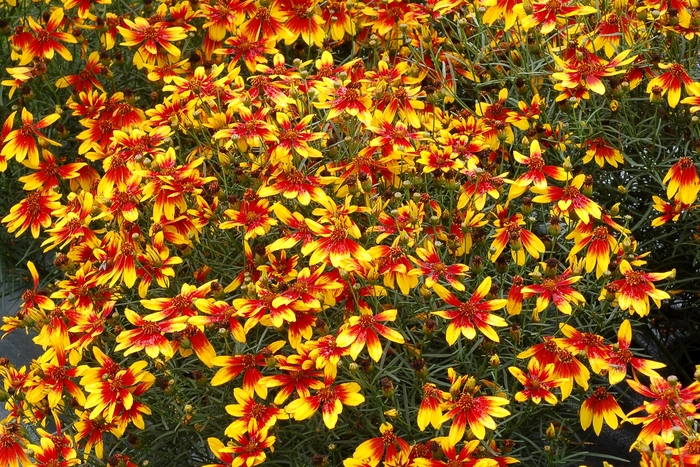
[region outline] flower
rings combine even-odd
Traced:
[[[606,162],[616,168],[618,167],[618,164],[624,164],[624,158],[620,151],[612,146],[609,142],[602,138],[598,137],[587,141],[584,145],[587,149],[586,154],[583,159],[584,165],[594,159],[597,165],[603,168]]]
[[[537,405],[543,400],[553,405],[557,404],[558,400],[551,390],[559,386],[560,382],[554,377],[554,364],[541,365],[536,358],[531,358],[527,367],[528,372],[527,374],[518,368],[512,366],[508,368],[509,372],[524,386],[523,390],[516,393],[514,397],[517,402],[524,402],[530,399]]]
[[[314,395],[311,395],[294,400],[285,407],[285,411],[294,416],[294,420],[304,420],[314,415],[320,408],[322,413],[324,423],[328,429],[332,429],[336,426],[339,416],[342,412],[343,405],[352,406],[356,406],[362,404],[365,400],[363,395],[359,394],[360,388],[359,384],[352,382],[335,385],[331,382],[326,382],[325,387],[318,389]]]
[[[508,199],[515,199],[521,196],[531,184],[539,188],[545,188],[547,185],[547,176],[563,182],[569,179],[569,175],[563,168],[549,165],[545,165],[540,145],[537,140],[533,140],[530,144],[530,156],[527,157],[517,151],[513,151],[513,157],[518,163],[527,165],[527,172],[521,175],[514,181],[509,193]]]
[[[393,342],[400,344],[404,344],[404,337],[397,331],[390,328],[380,323],[388,321],[396,320],[397,310],[386,310],[373,316],[372,310],[362,307],[360,316],[354,316],[350,317],[347,324],[342,327],[340,332],[336,338],[336,344],[341,347],[350,347],[350,355],[355,360],[366,344],[369,355],[374,361],[378,362],[382,355],[382,347],[378,337],[379,335]]]
[[[144,350],[148,356],[155,359],[161,353],[168,358],[172,357],[174,351],[169,341],[162,333],[181,331],[186,328],[187,316],[180,316],[158,322],[150,321],[140,316],[134,311],[126,307],[124,313],[128,321],[138,328],[130,330],[124,330],[115,338],[118,344],[114,351],[125,350],[124,355],[126,356],[139,351]]]
[[[654,370],[665,367],[665,364],[635,357],[629,349],[631,344],[632,336],[632,331],[630,321],[625,319],[621,324],[618,331],[618,343],[610,348],[607,358],[606,364],[610,385],[616,384],[622,381],[627,375],[627,365],[630,364],[634,370],[637,370],[650,377],[659,378],[659,374]]]
[[[233,438],[237,435],[243,434],[247,432],[257,432],[262,429],[269,429],[276,423],[277,419],[286,419],[288,417],[283,410],[275,407],[267,406],[261,403],[255,402],[254,395],[249,393],[238,387],[234,389],[234,396],[238,404],[227,405],[226,408],[227,413],[238,419],[230,424],[225,431],[226,436]]]
[[[270,216],[271,212],[268,199],[259,199],[255,201],[243,201],[240,210],[229,209],[224,212],[231,220],[220,223],[219,228],[224,229],[229,229],[235,227],[245,227],[245,240],[264,235],[270,230],[271,226],[277,225],[277,220]]]
[[[600,435],[604,419],[608,426],[614,430],[618,428],[618,417],[625,419],[625,415],[613,395],[608,392],[604,387],[600,386],[595,389],[592,395],[587,398],[581,406],[580,414],[581,426],[585,431],[592,423],[596,435]]]
[[[395,435],[393,426],[390,423],[386,422],[381,424],[380,429],[381,436],[369,439],[361,443],[355,450],[352,458],[361,459],[374,465],[378,464],[383,457],[386,463],[392,462],[396,457],[398,453],[410,450],[410,445],[403,439]]]
[[[443,415],[442,422],[453,420],[448,436],[450,445],[454,446],[463,438],[467,424],[476,438],[483,440],[486,434],[485,429],[495,430],[497,426],[493,417],[507,417],[511,413],[501,406],[509,404],[509,400],[502,397],[490,396],[473,396],[478,387],[471,391],[465,386],[462,391],[454,393],[452,401],[447,401],[448,411]]]
[[[306,256],[312,253],[308,264],[313,265],[329,259],[334,268],[340,267],[342,262],[352,257],[361,261],[372,262],[372,256],[361,246],[351,238],[359,239],[361,235],[359,228],[349,217],[344,216],[335,220],[332,225],[318,223],[310,219],[305,219],[306,224],[311,232],[321,237],[303,246],[301,250],[302,254]]]
[[[492,282],[491,277],[487,276],[482,282],[467,302],[462,302],[440,284],[435,284],[433,288],[440,298],[456,309],[445,311],[437,311],[430,313],[450,320],[446,333],[446,339],[449,345],[455,344],[460,334],[470,340],[475,338],[477,329],[488,338],[495,342],[500,342],[499,334],[490,326],[507,326],[507,322],[502,317],[491,314],[490,312],[504,308],[507,303],[507,299],[498,299],[482,301],[490,291]]]
[[[410,275],[416,275],[424,277],[426,287],[431,288],[437,283],[440,278],[444,278],[450,286],[459,291],[464,291],[465,287],[461,281],[455,276],[466,276],[470,267],[460,263],[454,263],[447,265],[443,263],[437,253],[433,242],[426,240],[423,247],[416,248],[416,253],[420,260],[413,257],[409,257],[418,267],[409,272]]]
[[[581,279],[581,276],[571,276],[572,272],[567,268],[561,275],[549,277],[545,276],[541,283],[527,286],[522,289],[523,298],[529,298],[537,295],[534,313],[537,314],[544,311],[552,301],[560,312],[567,314],[571,314],[572,310],[571,303],[578,305],[585,302],[585,299],[581,293],[575,290],[572,285]]]
[[[37,171],[27,176],[20,177],[18,180],[24,184],[23,189],[29,191],[40,189],[45,192],[51,191],[53,187],[59,186],[59,179],[72,179],[80,176],[79,170],[87,165],[83,162],[71,163],[60,166],[56,163],[56,157],[47,150],[42,150],[42,159],[37,166],[31,166],[31,159],[24,164]]]
[[[134,392],[143,391],[152,385],[155,381],[155,377],[148,371],[144,371],[148,363],[142,360],[133,363],[126,369],[117,364],[97,347],[93,347],[93,352],[97,361],[102,366],[95,368],[84,366],[80,368],[81,384],[89,394],[83,408],[91,409],[90,418],[94,419],[102,415],[107,422],[112,422],[115,414],[119,414],[123,410],[130,410],[134,403]]]
[[[443,416],[442,408],[445,401],[449,399],[450,394],[440,390],[432,383],[425,383],[422,388],[423,392],[423,397],[419,409],[417,417],[417,423],[420,430],[424,431],[429,424],[435,429],[439,429],[443,422],[442,416]]]
[[[642,317],[647,316],[650,310],[649,297],[653,300],[657,307],[661,307],[661,300],[671,298],[667,292],[656,289],[653,283],[657,281],[662,280],[674,274],[674,270],[664,273],[649,273],[639,270],[633,270],[631,264],[626,260],[622,260],[619,266],[619,270],[625,278],[614,281],[610,284],[615,291],[619,306],[621,310],[630,310],[630,314],[637,313]]]
[[[27,17],[30,27],[35,34],[31,39],[23,50],[19,65],[23,66],[28,64],[37,57],[48,60],[51,60],[56,52],[67,61],[72,61],[72,56],[68,49],[64,45],[59,42],[76,43],[77,41],[72,34],[61,32],[57,30],[63,22],[64,18],[64,10],[61,8],[55,8],[51,14],[46,24],[45,28],[39,25],[31,15]]]
[[[700,84],[694,82],[682,64],[676,63],[667,64],[659,63],[657,67],[667,71],[649,81],[647,85],[646,92],[651,95],[656,94],[664,95],[668,91],[668,102],[671,107],[675,108],[680,100],[682,84],[688,94],[692,96],[696,96],[700,95]]]
[[[559,340],[560,345],[570,351],[579,355],[585,355],[587,358],[593,371],[599,374],[605,369],[607,369],[607,360],[609,353],[608,346],[604,345],[604,337],[588,332],[582,332],[568,324],[562,324],[559,329],[566,337]]]
[[[19,163],[28,157],[30,165],[34,167],[39,167],[39,153],[36,138],[49,143],[55,146],[60,146],[60,143],[51,140],[38,131],[48,126],[60,118],[60,115],[56,113],[48,115],[35,123],[33,115],[23,106],[21,116],[22,127],[11,131],[5,136],[0,154],[8,159],[14,157]],[[16,113],[16,111],[10,114],[5,122],[6,126],[8,121],[13,121]]]
[[[271,356],[285,345],[285,341],[277,341],[266,347],[261,351],[256,354],[244,354],[229,356],[218,356],[212,359],[212,364],[216,366],[221,366],[210,382],[212,386],[218,386],[226,383],[243,373],[243,390],[250,394],[254,392],[260,397],[264,399],[267,397],[267,388],[262,381],[261,383],[262,375],[258,367],[262,368],[266,366],[266,356]]]
[[[543,0],[532,3],[532,13],[524,17],[521,21],[521,25],[526,31],[536,26],[541,25],[540,34],[547,34],[554,30],[558,23],[566,23],[559,18],[561,17],[566,18],[592,14],[598,11],[594,6],[570,5],[570,0]]]
[[[542,252],[543,254],[546,248],[541,240],[531,232],[521,227],[526,224],[520,212],[509,217],[507,209],[499,205],[497,208],[497,220],[493,223],[497,228],[493,236],[495,238],[491,246],[490,259],[495,262],[497,258],[501,255],[506,245],[510,243],[511,254],[517,265],[521,266],[525,265],[525,255],[522,249],[524,247],[529,254],[537,260]]]
[[[169,23],[160,21],[152,24],[146,19],[141,17],[135,17],[133,21],[124,17],[123,22],[127,27],[117,26],[119,33],[127,40],[120,45],[129,46],[135,46],[141,44],[137,52],[134,56],[134,62],[138,68],[142,68],[146,64],[154,63],[159,56],[166,52],[176,58],[180,56],[180,50],[174,43],[187,37],[182,27],[176,26],[170,26]]]
[[[697,196],[700,191],[700,181],[694,161],[689,157],[681,157],[669,170],[663,180],[664,183],[668,183],[667,192],[667,197],[669,200],[673,199],[678,202],[687,205],[693,204],[696,200]]]
[[[262,428],[254,431],[251,430],[247,433],[233,433],[233,438],[235,442],[233,446],[229,446],[219,449],[220,454],[225,452],[233,454],[231,463],[229,465],[232,467],[253,467],[262,464],[266,458],[265,449],[273,450],[273,446],[276,440],[276,436],[268,436],[268,428]]]
[[[283,404],[294,392],[299,397],[309,397],[311,389],[321,389],[326,385],[318,379],[323,373],[317,370],[314,360],[311,356],[311,352],[318,347],[307,342],[305,345],[297,346],[299,354],[287,356],[280,355],[274,356],[278,367],[276,368],[285,373],[264,377],[260,382],[268,388],[280,388],[277,393],[274,400],[274,404]]]
[[[580,192],[582,186],[589,176],[581,174],[573,178],[569,184],[563,188],[559,187],[551,186],[540,188],[536,186],[531,188],[532,192],[539,195],[533,198],[533,202],[540,203],[549,203],[556,202],[556,208],[563,213],[568,215],[573,210],[585,224],[589,222],[590,216],[599,219],[602,213],[599,206]]]
[[[9,467],[29,466],[32,463],[25,453],[24,446],[26,440],[11,430],[12,424],[5,425],[4,423],[0,425],[0,463]]]

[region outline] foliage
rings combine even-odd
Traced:
[[[700,8],[688,1],[595,2],[510,0],[368,1],[305,0],[113,1],[4,0],[0,59],[6,72],[2,101],[7,110],[0,140],[0,168],[7,193],[1,219],[8,232],[54,261],[41,275],[29,254],[16,258],[32,280],[16,316],[4,318],[3,331],[30,330],[45,353],[27,368],[0,359],[1,395],[9,414],[0,426],[0,460],[10,466],[258,465],[437,466],[579,465],[588,445],[606,426],[638,425],[642,465],[696,465],[700,459],[696,418],[700,384],[664,373],[664,366],[635,349],[633,335],[644,330],[653,307],[694,301],[698,179],[694,156],[699,145],[700,82],[696,81]],[[617,400],[629,390],[645,401],[626,415]]]

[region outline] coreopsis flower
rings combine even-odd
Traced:
[[[631,365],[633,369],[652,378],[659,378],[660,376],[655,370],[666,366],[661,363],[635,357],[629,349],[631,344],[632,336],[632,330],[629,320],[624,320],[621,324],[618,331],[618,343],[610,348],[606,363],[610,385],[614,385],[622,381],[627,376],[627,364]]]
[[[419,21],[425,14],[420,6],[403,0],[391,0],[381,4],[377,10],[369,6],[363,8],[362,13],[371,19],[364,22],[366,26],[372,26],[372,31],[385,38],[398,34],[400,24],[405,24],[410,28],[415,28],[419,26]]]
[[[321,15],[323,20],[321,25],[326,31],[326,36],[330,36],[333,40],[340,41],[344,38],[347,33],[351,37],[356,35],[356,27],[353,14],[348,9],[345,2],[337,0],[331,0],[322,8]]]
[[[329,259],[334,268],[341,267],[342,262],[351,258],[357,259],[361,261],[371,262],[373,258],[367,250],[351,239],[359,239],[361,235],[359,228],[348,216],[343,218],[337,219],[331,224],[320,224],[310,219],[305,219],[305,223],[311,232],[319,237],[311,242],[304,245],[301,250],[302,254],[307,256],[311,253],[309,264],[313,265]]]
[[[397,310],[393,309],[384,311],[374,315],[370,309],[362,307],[360,316],[354,316],[350,317],[347,324],[342,327],[336,338],[336,344],[341,347],[350,347],[350,355],[355,360],[366,344],[369,355],[374,361],[378,362],[382,355],[382,346],[378,337],[381,336],[393,342],[400,344],[404,344],[404,339],[401,333],[382,324],[384,322],[396,320]]]
[[[224,41],[225,47],[214,50],[214,53],[224,55],[230,58],[232,62],[243,61],[250,72],[254,72],[258,63],[267,63],[266,55],[276,55],[279,51],[275,47],[277,41],[274,36],[262,37],[258,39],[246,35],[241,28],[237,34],[228,38]],[[211,28],[208,33],[211,35]]]
[[[22,55],[20,59],[19,65],[22,66],[26,65],[36,58],[51,60],[56,52],[67,61],[72,61],[73,58],[71,52],[60,42],[73,43],[78,42],[73,35],[59,30],[64,20],[64,10],[61,8],[54,9],[44,27],[37,23],[33,17],[29,16],[27,17],[29,25],[32,30],[33,34],[28,42],[23,48]]]
[[[314,102],[314,107],[322,109],[328,109],[326,120],[330,120],[339,116],[345,112],[349,115],[355,117],[366,126],[371,125],[372,115],[371,109],[373,105],[372,99],[367,91],[366,84],[349,80],[339,83],[329,78],[323,78],[323,86],[319,86],[315,88],[321,92],[319,98],[320,102]]]
[[[282,10],[283,2],[280,0],[272,0],[267,6],[255,5],[255,10],[249,13],[249,19],[243,23],[239,31],[247,37],[257,39],[261,38],[280,37],[286,30],[285,23],[288,17],[288,13]]]
[[[229,148],[235,144],[243,151],[247,151],[249,147],[258,148],[264,143],[277,142],[278,140],[275,135],[276,129],[273,125],[269,123],[267,115],[270,109],[262,107],[254,113],[248,108],[244,106],[239,106],[236,110],[242,122],[235,122],[228,124],[227,128],[219,129],[214,136],[215,139],[227,139],[223,147]],[[227,116],[231,113],[233,108],[231,106],[227,112]]]
[[[268,436],[269,428],[261,428],[257,430],[252,430],[247,433],[232,433],[234,441],[233,445],[224,447],[219,450],[220,455],[223,453],[229,453],[233,455],[230,465],[232,467],[253,467],[262,464],[266,459],[265,450],[269,449],[271,451],[276,440],[276,436]]]
[[[619,240],[612,235],[607,225],[600,225],[596,226],[594,222],[587,223],[580,221],[572,232],[568,234],[566,238],[575,240],[574,245],[570,251],[569,256],[571,260],[582,250],[587,247],[585,258],[585,269],[588,274],[595,269],[596,273],[596,278],[600,278],[608,269],[610,262],[611,253],[618,248]]]
[[[522,289],[523,297],[528,298],[535,296],[537,297],[534,313],[537,314],[543,311],[553,302],[559,311],[565,314],[571,314],[572,310],[571,303],[577,306],[585,302],[585,299],[581,293],[575,290],[572,285],[580,280],[582,276],[571,276],[572,272],[569,267],[560,275],[555,275],[551,277],[545,276],[541,283],[527,286]]]
[[[509,30],[515,23],[516,19],[521,18],[526,15],[521,0],[486,0],[482,2],[483,6],[488,7],[483,16],[482,19],[486,24],[491,25],[503,15],[505,21],[504,30]]]
[[[117,26],[118,32],[127,40],[120,45],[129,46],[135,46],[140,45],[138,51],[134,56],[134,62],[138,68],[142,68],[145,63],[154,63],[159,56],[166,52],[177,59],[181,54],[180,49],[174,43],[188,37],[181,26],[170,26],[169,23],[160,21],[152,24],[146,19],[141,17],[135,17],[133,21],[124,17],[123,22],[127,27]]]
[[[413,150],[413,145],[424,138],[416,131],[412,131],[403,121],[399,120],[393,123],[387,116],[388,112],[386,110],[383,112],[379,111],[375,111],[371,124],[366,127],[376,135],[370,142],[370,146],[382,148],[383,154],[389,157],[395,156],[406,150]]]
[[[247,432],[256,432],[262,429],[268,429],[275,425],[278,419],[283,420],[289,418],[284,410],[273,406],[269,406],[255,401],[254,395],[240,388],[236,387],[234,390],[234,394],[237,404],[231,404],[226,406],[226,412],[237,419],[227,427],[225,431],[226,436],[234,438],[236,434],[243,434]]]
[[[507,398],[492,396],[475,396],[479,387],[470,388],[467,384],[461,391],[453,386],[453,399],[446,403],[448,410],[443,416],[442,422],[452,421],[448,437],[450,445],[454,446],[462,439],[466,430],[467,424],[476,438],[483,440],[486,434],[486,428],[494,431],[497,427],[493,417],[507,417],[511,413],[502,407],[511,403]]]
[[[51,189],[43,192],[37,191],[31,193],[24,199],[10,209],[10,213],[3,217],[1,221],[6,227],[9,233],[18,232],[14,235],[17,237],[22,234],[29,228],[31,233],[34,238],[38,238],[41,228],[47,228],[51,226],[52,219],[51,213],[60,207],[59,200],[62,196]]]
[[[186,327],[187,316],[180,316],[158,322],[149,321],[140,316],[135,311],[125,308],[124,314],[129,322],[136,327],[136,329],[124,330],[116,337],[117,346],[114,351],[120,351],[124,350],[124,356],[144,350],[148,356],[155,359],[161,353],[167,358],[171,358],[174,352],[171,342],[162,334],[167,332],[170,333],[184,330]]]
[[[261,197],[267,197],[279,194],[281,193],[286,199],[295,199],[305,206],[309,205],[311,200],[321,203],[327,196],[321,186],[329,183],[329,180],[324,180],[323,178],[303,173],[292,166],[291,167],[279,165],[267,179],[264,185],[258,189],[257,195]]]
[[[307,129],[313,118],[313,113],[304,117],[295,124],[292,123],[288,115],[283,112],[277,112],[276,119],[280,127],[279,131],[277,135],[278,143],[273,145],[272,156],[272,162],[279,163],[288,161],[290,156],[298,155],[304,158],[318,158],[322,156],[319,150],[309,146],[309,142],[320,140],[327,135],[322,132],[312,132]]]
[[[130,410],[134,402],[134,393],[138,386],[149,387],[155,382],[155,378],[149,371],[144,371],[149,364],[143,360],[132,363],[128,368],[124,368],[117,364],[97,347],[93,347],[93,352],[100,367],[93,368],[86,366],[80,367],[81,384],[89,394],[84,407],[91,410],[90,416],[92,420],[102,415],[109,422],[113,421],[115,413],[119,413],[123,409]]]
[[[513,156],[516,161],[521,164],[527,165],[527,171],[521,175],[514,181],[509,193],[508,200],[520,197],[532,183],[535,187],[544,188],[547,186],[547,176],[559,181],[565,181],[569,178],[569,174],[562,168],[557,166],[545,165],[539,141],[533,140],[530,144],[530,155],[527,157],[517,151],[513,151]]]
[[[58,79],[55,84],[58,88],[72,87],[73,93],[88,92],[94,88],[104,92],[104,89],[97,77],[101,75],[106,69],[100,62],[100,56],[98,51],[93,51],[89,56],[85,64],[85,68],[77,74],[64,76]]]
[[[673,428],[677,427],[686,428],[687,417],[699,418],[695,404],[700,397],[700,383],[695,382],[684,388],[676,379],[672,385],[669,379],[651,377],[651,385],[647,387],[636,381],[627,379],[627,382],[631,389],[649,399],[654,399],[650,402],[644,400],[644,405],[632,410],[628,415],[628,420],[635,425],[642,423],[643,427],[637,439],[640,444],[648,445],[656,435],[660,434],[664,442],[669,443],[674,439]],[[643,410],[649,415],[642,417],[629,417]]]
[[[689,157],[681,157],[669,170],[663,180],[663,183],[668,183],[667,192],[667,197],[669,200],[674,199],[683,204],[690,205],[694,203],[700,190],[700,177],[698,177],[697,169],[694,161]]]
[[[393,425],[385,421],[379,428],[381,436],[369,439],[361,443],[355,450],[353,454],[353,458],[365,460],[374,465],[378,464],[382,458],[388,463],[392,462],[399,452],[410,450],[410,446],[406,441],[395,435]]]
[[[267,234],[272,226],[277,225],[277,220],[270,216],[271,212],[268,199],[260,199],[255,201],[243,201],[240,210],[229,209],[224,212],[231,220],[225,221],[220,224],[218,228],[225,229],[229,229],[235,227],[245,227],[245,233],[244,237],[246,240]]]
[[[9,467],[25,467],[33,464],[25,453],[25,448],[27,440],[11,429],[16,425],[4,423],[0,425],[0,463]]]
[[[669,222],[677,222],[683,212],[689,209],[691,205],[684,204],[675,199],[670,202],[665,201],[657,196],[653,195],[652,197],[654,202],[653,207],[658,212],[662,213],[662,215],[653,219],[651,224],[654,228],[665,224]]]
[[[54,141],[48,138],[39,131],[53,123],[61,117],[56,113],[47,116],[35,123],[33,115],[23,106],[21,116],[22,127],[10,131],[5,136],[3,140],[3,145],[0,154],[8,160],[14,157],[18,162],[22,162],[27,157],[31,166],[36,167],[40,164],[37,137],[40,142],[46,142],[55,146],[60,146],[60,143]],[[5,122],[3,129],[7,126],[11,129],[12,123],[8,125],[8,121],[13,122],[17,111],[10,114]]]
[[[462,209],[466,207],[470,210],[475,207],[477,211],[482,211],[485,207],[488,196],[496,200],[500,198],[501,194],[499,188],[503,186],[506,173],[494,176],[488,172],[477,168],[480,170],[462,172],[467,175],[467,181],[463,186],[463,191],[458,200],[457,208]]]
[[[507,302],[506,309],[509,316],[519,315],[521,313],[524,296],[522,292],[524,285],[524,279],[520,276],[514,276],[512,279],[512,283],[507,298]]]
[[[587,357],[593,371],[599,374],[605,369],[607,369],[607,361],[609,354],[609,348],[604,343],[604,339],[602,336],[588,332],[582,332],[568,324],[561,324],[560,331],[567,337],[559,339],[558,343],[562,347],[579,355],[583,354]]]
[[[37,461],[32,465],[36,467],[70,467],[81,463],[81,459],[77,458],[74,451],[67,456],[62,455],[58,448],[50,437],[42,437],[40,441],[40,445],[30,444],[27,447],[34,453],[32,457]]]
[[[408,274],[413,269],[405,250],[400,244],[400,238],[396,238],[391,246],[387,245],[380,245],[370,248],[369,253],[376,259],[375,262],[378,266],[378,271],[379,275],[383,276],[383,284],[387,287],[394,289],[397,284],[400,291],[404,294],[408,294],[418,283],[418,277]]]
[[[298,38],[302,39],[307,45],[311,46],[315,45],[321,47],[326,35],[323,27],[324,21],[320,15],[320,11],[317,0],[303,0],[292,3],[283,1],[281,13],[287,17],[284,23],[284,29],[280,30],[280,38],[284,39],[285,44],[289,45],[294,43]]]
[[[175,272],[172,266],[182,263],[182,258],[175,256],[170,256],[170,249],[164,245],[164,234],[159,232],[151,238],[151,245],[146,245],[145,249],[137,254],[137,258],[139,266],[136,270],[136,274],[139,279],[139,287],[138,285],[139,296],[143,299],[155,279],[157,285],[166,289],[169,285],[169,278],[175,276]]]
[[[491,261],[495,261],[502,253],[506,245],[510,245],[511,254],[517,265],[521,266],[525,265],[525,255],[522,247],[534,258],[538,259],[540,254],[544,253],[546,249],[543,242],[531,232],[521,227],[526,224],[521,213],[517,213],[508,217],[508,210],[499,204],[497,207],[497,218],[494,222],[496,229],[490,251],[490,257]]]
[[[572,4],[570,0],[554,0],[550,1],[538,1],[532,3],[532,13],[521,19],[521,25],[526,31],[539,25],[541,34],[547,34],[554,30],[560,23],[565,23],[568,18],[586,15],[594,13],[598,11],[595,7]]]
[[[561,81],[560,86],[566,89],[574,89],[581,86],[592,91],[597,94],[601,95],[605,94],[605,86],[601,78],[613,76],[624,73],[624,70],[616,70],[616,67],[624,66],[633,62],[637,56],[627,57],[632,50],[628,49],[620,53],[615,57],[608,61],[593,54],[588,54],[584,60],[580,60],[574,56],[570,59],[565,61],[554,55],[553,56],[558,65],[563,68],[562,72],[553,73],[552,78]]]
[[[230,356],[218,356],[212,359],[212,364],[221,367],[214,376],[211,381],[211,386],[217,386],[222,385],[243,374],[243,390],[250,394],[257,393],[262,399],[266,399],[267,395],[267,388],[261,380],[263,377],[259,369],[266,367],[266,358],[271,356],[284,346],[285,342],[284,340],[272,343],[256,354],[246,354]]]
[[[471,341],[475,338],[477,330],[496,343],[500,341],[498,334],[491,326],[503,327],[508,325],[502,317],[490,313],[503,308],[508,303],[506,299],[483,300],[490,292],[492,281],[488,275],[482,282],[467,302],[462,302],[450,292],[439,284],[434,284],[433,289],[441,299],[454,308],[443,311],[437,311],[430,313],[450,320],[446,333],[446,339],[449,345],[455,344],[460,334]]]
[[[201,16],[207,20],[202,26],[202,29],[207,31],[208,37],[213,41],[217,42],[223,40],[227,33],[231,33],[236,27],[241,25],[246,17],[246,13],[252,13],[254,10],[253,0],[225,0],[210,4],[201,4]]]
[[[20,312],[26,312],[30,309],[34,308],[38,308],[42,310],[49,311],[53,310],[55,306],[54,302],[48,297],[40,293],[39,292],[39,275],[35,266],[32,261],[28,261],[27,266],[32,277],[33,287],[31,290],[27,289],[21,294],[22,303],[20,308]]]
[[[469,270],[469,266],[459,263],[452,263],[448,265],[441,261],[434,246],[433,242],[426,240],[424,246],[416,249],[416,254],[421,260],[411,257],[410,258],[418,267],[410,271],[409,274],[424,277],[426,287],[431,288],[442,278],[454,289],[460,291],[465,291],[465,286],[457,277],[466,276]]]
[[[325,380],[335,380],[337,373],[337,368],[341,357],[349,354],[349,348],[338,346],[334,335],[330,334],[320,338],[316,341],[310,341],[304,344],[309,347],[309,358],[315,362],[315,367],[323,370]]]
[[[320,379],[325,374],[317,368],[315,360],[310,353],[320,348],[314,344],[308,342],[297,346],[299,354],[287,356],[281,355],[276,355],[275,358],[277,365],[277,369],[284,373],[263,377],[261,381],[268,388],[279,388],[274,400],[274,403],[278,405],[283,404],[294,392],[299,397],[309,397],[311,389],[320,389],[326,386]]]
[[[238,318],[241,316],[238,310],[227,302],[219,300],[198,298],[194,301],[195,305],[199,311],[206,315],[191,316],[187,323],[199,326],[205,325],[215,325],[219,329],[223,328],[228,329],[236,340],[242,343],[246,343],[246,333]]]
[[[423,173],[430,173],[436,171],[446,173],[452,171],[458,171],[464,168],[464,162],[458,158],[458,154],[449,146],[438,146],[432,143],[428,149],[420,152],[420,158],[415,162],[423,166]]]
[[[549,186],[541,188],[535,186],[530,189],[533,193],[539,195],[533,198],[533,202],[542,203],[551,203],[556,202],[556,208],[562,213],[568,215],[572,210],[587,224],[590,220],[591,216],[599,220],[602,213],[599,206],[593,201],[581,193],[581,189],[588,176],[581,174],[573,178],[568,185],[562,188],[561,187]]]
[[[568,350],[559,347],[556,351],[556,356],[553,363],[554,365],[553,373],[555,378],[560,380],[560,386],[562,394],[562,400],[566,399],[571,393],[573,389],[573,383],[575,382],[586,391],[588,388],[588,382],[590,378],[590,372],[573,353]]]
[[[620,151],[612,146],[612,145],[602,137],[598,137],[585,142],[583,146],[587,148],[586,154],[583,159],[584,164],[589,162],[594,159],[597,165],[603,168],[606,162],[616,168],[617,168],[619,164],[624,164],[624,158]]]
[[[662,96],[668,92],[667,100],[672,109],[676,107],[680,100],[681,92],[681,88],[684,87],[687,94],[691,96],[700,96],[700,83],[694,82],[682,64],[676,63],[667,64],[659,63],[658,67],[663,70],[668,70],[649,81],[646,90],[650,95],[657,94]]]
[[[630,314],[637,313],[641,316],[646,316],[650,310],[649,297],[653,300],[657,307],[661,307],[661,300],[671,298],[667,292],[655,288],[653,282],[659,281],[674,275],[676,271],[671,271],[663,273],[647,273],[641,270],[634,270],[627,260],[622,260],[619,265],[619,270],[624,277],[610,283],[615,291],[619,306],[621,310],[630,310]]]
[[[432,383],[425,383],[422,388],[423,392],[423,397],[418,411],[417,420],[418,426],[422,432],[429,424],[435,429],[439,429],[443,422],[443,414],[442,410],[445,402],[450,398],[450,394],[440,390]]]
[[[24,183],[23,190],[30,191],[40,189],[45,192],[49,191],[54,187],[59,186],[59,179],[71,179],[79,176],[79,170],[88,164],[83,162],[71,163],[59,166],[54,155],[49,150],[42,150],[41,159],[37,166],[32,166],[30,161],[25,161],[24,165],[37,171],[33,173],[19,178],[18,181]]]
[[[365,401],[365,397],[359,393],[361,388],[359,384],[353,382],[343,383],[336,385],[327,380],[324,387],[316,390],[314,395],[310,395],[306,397],[302,397],[291,402],[285,407],[285,411],[293,416],[295,420],[299,421],[307,419],[314,415],[320,408],[324,423],[328,429],[334,429],[338,420],[338,416],[342,413],[343,405],[350,406],[357,406],[361,404]]]
[[[94,447],[96,456],[100,459],[103,459],[104,449],[104,442],[103,435],[110,432],[112,435],[119,436],[119,430],[115,423],[108,422],[103,418],[99,417],[95,419],[90,419],[90,411],[75,410],[78,419],[74,426],[76,433],[75,440],[78,445],[82,440],[86,440],[82,449],[85,454],[89,455]]]
[[[77,401],[82,407],[85,403],[86,399],[82,389],[71,379],[77,377],[79,373],[78,368],[72,367],[66,359],[66,353],[62,350],[56,350],[50,348],[36,361],[44,375],[37,381],[35,386],[31,387],[27,392],[26,396],[29,403],[36,404],[45,398],[47,399],[48,405],[52,409],[58,407],[63,401],[65,391]]]
[[[554,377],[554,364],[543,365],[535,358],[531,358],[528,363],[527,370],[527,374],[518,368],[513,366],[508,368],[509,372],[523,385],[524,389],[516,393],[514,397],[516,401],[521,402],[532,400],[535,404],[539,404],[543,400],[553,405],[557,404],[558,400],[551,390],[559,386],[560,382]]]
[[[604,387],[601,386],[596,388],[591,396],[590,396],[582,403],[580,413],[581,426],[585,431],[592,424],[596,435],[600,435],[604,421],[608,426],[614,430],[618,428],[618,417],[624,419],[625,415],[613,395],[608,392]]]

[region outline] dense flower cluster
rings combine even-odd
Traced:
[[[633,231],[640,220],[625,210],[625,194],[642,180],[611,190],[609,184],[628,167],[652,167],[656,141],[649,135],[623,143],[624,122],[697,121],[691,114],[700,108],[700,83],[695,78],[700,9],[690,1],[603,2],[507,0],[371,0],[51,1],[3,0],[0,26],[10,113],[5,113],[0,142],[0,171],[24,184],[22,197],[0,214],[8,232],[36,238],[53,261],[55,283],[43,284],[33,262],[27,264],[33,281],[16,316],[4,319],[3,332],[30,329],[43,352],[27,369],[0,358],[1,395],[9,414],[0,426],[0,464],[9,466],[148,465],[254,466],[267,461],[352,467],[557,465],[573,451],[584,455],[582,430],[617,429],[622,422],[642,425],[635,446],[646,465],[697,465],[700,461],[697,426],[700,384],[658,374],[663,365],[633,351],[633,326],[672,295],[666,289],[675,272],[649,272]],[[665,198],[655,197],[653,227],[676,221],[695,208],[700,186],[688,131],[666,159]],[[626,414],[616,400],[628,388],[645,398],[644,405]],[[185,439],[196,440],[178,459]]]

